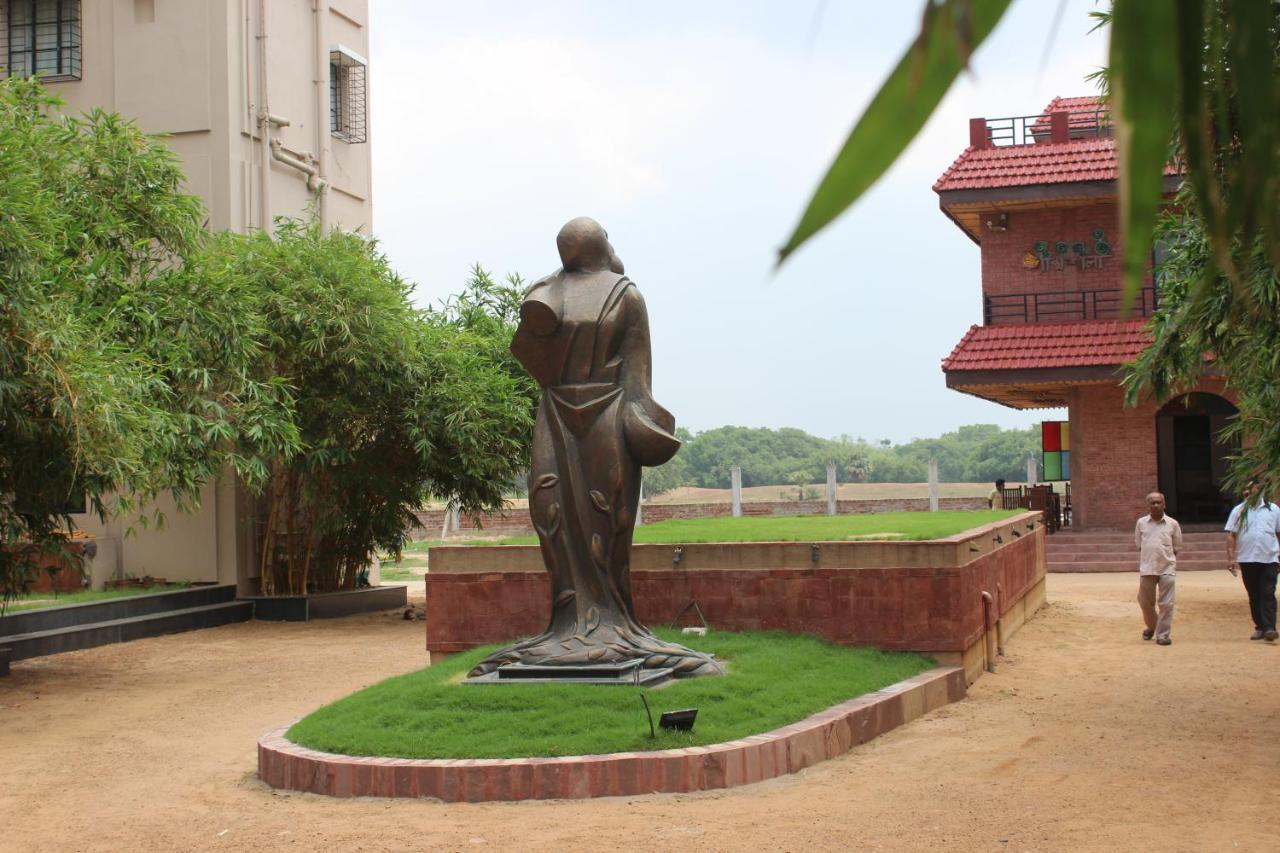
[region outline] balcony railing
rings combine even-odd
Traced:
[[[1124,291],[1120,289],[1015,293],[984,296],[984,325],[998,325],[1120,319],[1151,316],[1157,306],[1157,292],[1154,287],[1140,289],[1127,314],[1123,313]]]
[[[1056,111],[1052,113],[991,119],[978,118],[971,121],[970,144],[976,148],[984,148],[1070,142],[1079,139],[1108,138],[1114,135],[1108,108],[1097,108],[1083,111]]]

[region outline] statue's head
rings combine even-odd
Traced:
[[[609,242],[607,233],[599,223],[588,217],[578,217],[567,223],[557,235],[557,246],[565,272],[593,272],[609,270],[621,275],[625,269]]]

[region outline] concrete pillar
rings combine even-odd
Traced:
[[[1037,478],[1037,464],[1034,456],[1027,458],[1026,471],[1026,481],[1028,486],[1036,484]]]
[[[929,512],[937,512],[939,509],[939,474],[938,463],[936,459],[930,459],[928,464],[929,492]]]
[[[827,480],[826,485],[827,507],[827,514],[832,516],[836,514],[837,510],[837,493],[836,462],[828,462],[827,467]]]
[[[740,466],[735,464],[731,469],[731,505],[733,517],[740,517],[742,514],[741,506],[742,500],[741,492],[742,488],[741,471]]]
[[[643,523],[643,506],[645,498],[645,493],[642,479],[640,486],[639,493],[639,499],[637,504],[635,525],[640,527]]]
[[[446,539],[450,532],[454,532],[458,530],[460,526],[456,518],[456,506],[451,502],[446,504],[444,512],[444,518],[441,533],[441,540]]]

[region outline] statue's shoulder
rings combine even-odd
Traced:
[[[562,268],[557,270],[542,277],[536,280],[529,285],[524,292],[522,298],[526,299],[540,290],[544,291],[561,283],[565,274]]]

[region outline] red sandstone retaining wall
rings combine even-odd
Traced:
[[[563,799],[683,792],[734,787],[788,774],[836,756],[920,716],[967,695],[964,674],[960,668],[941,667],[833,707],[791,725],[766,733],[715,745],[668,750],[554,758],[422,760],[344,756],[304,749],[285,739],[286,725],[264,735],[258,746],[258,777],[271,787],[343,797],[364,796],[435,798],[449,803],[537,799]]]
[[[688,504],[646,504],[643,508],[643,520],[647,523],[676,519],[687,519],[731,516],[732,506],[728,503],[692,503]],[[516,535],[530,535],[534,532],[526,509],[518,508],[504,513],[462,517],[459,524],[462,530],[483,530]],[[837,500],[837,514],[862,514],[907,511],[928,511],[928,498],[894,498],[874,500]],[[824,499],[812,501],[775,501],[744,503],[742,507],[743,516],[768,516],[826,515],[827,504]],[[444,509],[421,510],[417,515],[420,527],[414,534],[416,538],[435,538],[444,525]],[[984,497],[946,497],[939,499],[939,508],[945,510],[975,510],[989,508]]]
[[[659,563],[673,546],[635,546],[631,579],[638,617],[647,624],[671,623],[690,602],[696,601],[712,627],[724,630],[775,629],[820,635],[834,642],[896,650],[964,653],[984,634],[983,590],[995,597],[997,619],[1013,609],[1045,576],[1045,529],[1039,524],[1028,530],[1038,514],[1028,513],[938,542],[820,543],[817,564],[811,564],[808,543],[743,543],[688,546],[679,564]],[[452,653],[543,631],[550,611],[550,585],[535,545],[492,548],[443,547],[430,549],[432,570],[426,575],[426,647],[431,653]]]

